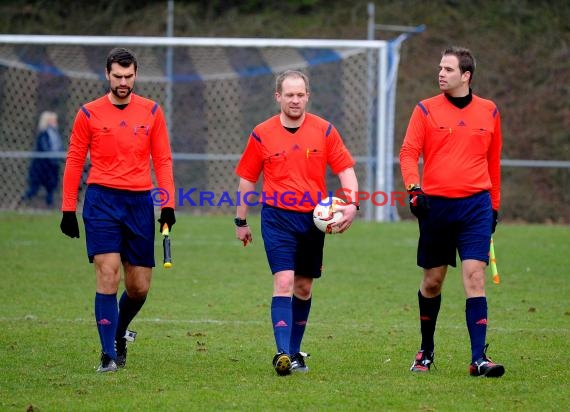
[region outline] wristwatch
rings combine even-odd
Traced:
[[[415,190],[420,189],[420,185],[416,183],[412,183],[407,186],[407,191],[410,192]]]
[[[238,227],[243,227],[247,226],[247,222],[246,219],[242,219],[238,217],[237,216],[234,220],[235,225]]]
[[[356,202],[352,202],[350,203],[356,206],[356,210],[359,211],[360,209],[360,207],[358,203]]]

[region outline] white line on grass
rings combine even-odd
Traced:
[[[179,324],[187,324],[238,325],[264,325],[267,321],[247,320],[231,320],[209,319],[171,319],[149,318],[136,318],[137,323]],[[30,322],[37,321],[42,322],[65,323],[84,323],[89,324],[94,322],[94,319],[87,319],[83,318],[69,319],[62,318],[52,319],[40,318],[34,315],[27,315],[24,317],[0,317],[0,322]],[[565,334],[570,333],[570,329],[566,328],[519,328],[491,327],[492,331],[515,333],[518,332],[551,333],[558,333]],[[349,323],[334,323],[338,325],[345,327],[366,328],[380,326],[376,324],[365,324],[354,322]],[[466,325],[438,325],[438,329],[464,329]],[[394,329],[417,329],[416,325],[392,325],[387,328]],[[316,322],[310,322],[311,327],[323,326],[327,324]],[[382,326],[385,330],[387,326]]]

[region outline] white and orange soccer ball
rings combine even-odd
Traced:
[[[341,220],[343,215],[341,211],[336,210],[336,206],[339,205],[346,204],[343,200],[337,197],[333,197],[331,198],[325,198],[318,203],[314,209],[313,214],[313,221],[318,229],[327,234],[334,234],[339,232],[339,228],[331,225]]]

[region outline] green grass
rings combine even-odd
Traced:
[[[558,410],[567,400],[567,348],[570,335],[570,297],[567,254],[570,241],[570,229],[564,226],[500,225],[495,238],[498,266],[503,280],[499,286],[488,281],[490,356],[506,365],[506,375],[500,379],[474,379],[466,373],[470,354],[464,318],[464,298],[457,269],[449,270],[436,337],[436,369],[424,376],[407,371],[420,340],[416,296],[421,274],[415,263],[417,229],[413,223],[369,224],[359,221],[345,234],[327,238],[324,277],[315,284],[313,307],[303,347],[309,354],[310,373],[279,378],[270,367],[275,348],[268,314],[272,284],[265,257],[257,218],[251,217],[255,244],[244,249],[235,238],[231,216],[206,217],[179,214],[172,234],[174,266],[171,270],[156,268],[149,300],[131,327],[139,332],[137,341],[129,347],[128,367],[114,374],[95,374],[100,349],[93,316],[94,272],[85,255],[84,238],[72,240],[59,233],[59,214],[0,214],[1,285],[0,290],[0,411],[150,410],[155,411],[282,410],[485,411],[529,411]],[[161,254],[157,239],[157,257]]]

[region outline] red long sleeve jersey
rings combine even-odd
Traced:
[[[325,120],[307,112],[304,122],[295,133],[288,132],[281,124],[279,115],[274,116],[254,128],[249,138],[247,145],[237,166],[236,173],[240,177],[256,183],[262,171],[264,175],[261,202],[284,209],[306,212],[312,210],[317,202],[327,197],[325,180],[327,163],[331,168],[333,173],[337,174],[354,165],[354,160],[333,125]]]
[[[161,206],[174,208],[175,198],[171,150],[163,113],[159,105],[151,100],[132,94],[130,103],[122,110],[114,106],[106,95],[82,106],[76,116],[72,129],[63,180],[63,192],[62,211],[75,211],[78,197],[78,190],[87,154],[89,152],[92,165],[87,182],[117,189],[136,191],[149,190],[153,188],[150,163],[151,156],[158,186],[169,194],[167,202]]]
[[[420,183],[425,194],[453,198],[466,197],[484,190],[490,191],[493,210],[500,210],[500,160],[502,145],[501,123],[499,111],[493,102],[474,95],[471,102],[462,109],[456,107],[442,94],[420,102],[413,111],[400,153],[400,164],[405,185]],[[424,156],[423,176],[421,183],[418,163],[420,155]]]

